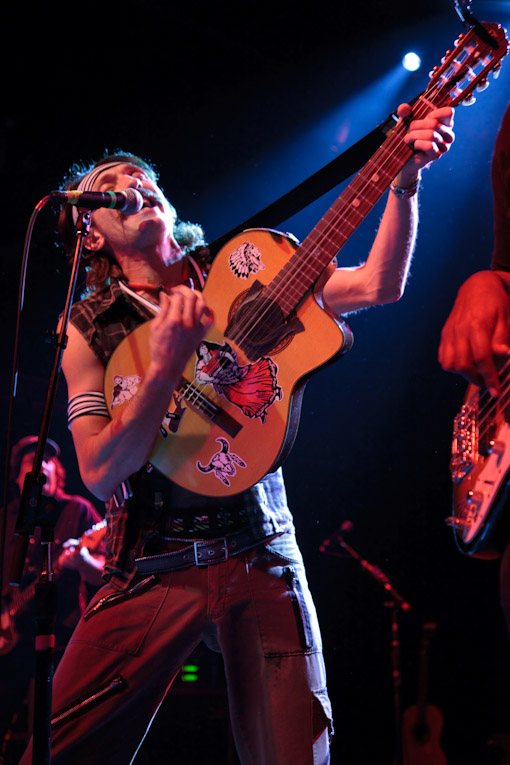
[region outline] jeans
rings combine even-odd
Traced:
[[[323,765],[329,762],[329,746],[332,728],[319,629],[299,550],[293,534],[285,534],[269,542],[215,565],[197,566],[165,574],[136,579],[121,588],[114,579],[98,592],[79,623],[55,674],[53,689],[52,764],[56,765],[113,765],[126,765],[133,762],[139,745],[171,683],[185,661],[201,640],[224,656],[232,730],[242,765]],[[27,765],[32,761],[29,749],[21,762]]]

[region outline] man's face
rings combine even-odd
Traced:
[[[47,479],[42,488],[42,493],[48,496],[54,496],[57,490],[58,483],[56,465],[53,459],[42,461],[41,471]],[[20,492],[22,492],[26,474],[32,470],[34,457],[34,453],[26,453],[21,460],[20,469],[16,481],[18,485]]]
[[[91,231],[91,242],[95,232],[104,240],[103,248],[115,254],[121,252],[125,253],[138,252],[170,242],[171,249],[175,249],[176,255],[181,252],[173,237],[175,215],[174,211],[157,185],[141,167],[127,163],[122,163],[106,170],[97,177],[91,190],[100,192],[113,191],[122,191],[128,188],[134,188],[142,194],[144,201],[142,209],[136,214],[127,216],[118,211],[102,208],[95,211],[92,216]]]

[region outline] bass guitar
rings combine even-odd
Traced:
[[[462,553],[473,557],[491,559],[499,556],[510,536],[510,516],[508,512],[508,502],[510,494],[510,360],[500,370],[502,393],[498,399],[491,397],[487,391],[472,384],[468,386],[462,407],[454,420],[451,461],[450,465],[453,484],[453,515],[445,520],[453,527],[456,544]]]
[[[34,597],[37,578],[22,589],[10,587],[5,596],[5,601],[0,614],[0,656],[9,653],[15,646],[19,637],[16,631],[15,624],[16,617],[24,610]],[[80,548],[85,547],[91,552],[97,550],[106,533],[106,518],[94,525],[81,536],[76,547]],[[63,571],[66,553],[63,549],[53,567],[54,579]]]
[[[214,311],[215,323],[185,368],[180,385],[174,393],[151,453],[150,463],[176,483],[193,492],[211,496],[232,495],[247,489],[281,464],[293,444],[298,427],[304,383],[310,374],[352,347],[352,335],[346,323],[334,320],[320,305],[314,294],[317,282],[349,237],[374,206],[413,153],[404,140],[407,125],[400,119],[383,143],[300,246],[288,235],[265,229],[246,230],[233,238],[217,253],[205,286],[205,301]],[[484,88],[490,71],[498,68],[509,47],[503,28],[496,24],[483,24],[494,46],[480,39],[472,29],[460,38],[432,73],[428,87],[413,102],[413,117],[419,119],[440,106],[454,106],[471,98],[475,87]],[[105,394],[111,417],[116,418],[142,385],[149,362],[149,321],[127,336],[112,355],[105,376]]]

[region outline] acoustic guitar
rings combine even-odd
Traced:
[[[413,152],[404,141],[407,125],[400,119],[384,142],[301,244],[288,235],[265,229],[246,230],[233,238],[217,253],[205,286],[205,300],[215,313],[215,324],[187,364],[179,388],[174,392],[150,458],[150,463],[176,483],[196,493],[212,496],[233,495],[250,487],[283,462],[293,443],[297,430],[304,384],[311,373],[352,348],[352,335],[346,323],[333,319],[320,305],[314,294],[315,286],[345,242],[378,201]],[[494,47],[481,40],[472,30],[461,37],[432,73],[428,87],[413,102],[413,117],[419,119],[440,106],[455,106],[470,98],[475,87],[485,87],[488,73],[500,66],[509,46],[504,31],[498,24],[483,24],[494,42]],[[149,363],[149,342],[150,321],[126,337],[113,354],[105,373],[105,394],[111,415],[115,418],[139,390]]]
[[[426,623],[423,627],[423,635],[420,649],[418,693],[417,703],[405,710],[402,723],[403,755],[403,765],[448,765],[446,757],[441,747],[440,738],[443,727],[443,717],[441,711],[435,706],[428,703],[428,659],[430,642],[436,631],[437,625],[433,623]]]

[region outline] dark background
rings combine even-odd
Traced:
[[[428,74],[463,28],[449,0],[334,3],[317,0],[300,8],[291,2],[227,4],[140,2],[93,2],[84,5],[12,6],[5,12],[0,152],[2,174],[1,301],[3,320],[2,422],[6,423],[18,285],[24,238],[34,205],[57,185],[72,162],[97,158],[106,150],[122,148],[152,159],[160,169],[163,187],[183,218],[202,223],[210,240],[235,227],[334,158],[379,123],[399,104],[425,88]],[[500,77],[473,107],[456,110],[456,143],[450,153],[425,174],[418,245],[406,294],[398,304],[357,314],[348,320],[355,336],[355,348],[338,363],[318,373],[308,385],[298,439],[284,467],[289,496],[321,622],[337,732],[333,763],[390,765],[394,752],[391,629],[392,611],[381,588],[353,559],[322,554],[319,548],[347,519],[354,523],[348,540],[363,557],[381,568],[412,606],[411,612],[399,615],[403,708],[416,702],[418,657],[423,623],[437,623],[429,658],[429,700],[444,715],[442,746],[451,765],[465,765],[499,761],[487,740],[510,733],[508,644],[498,602],[498,564],[461,556],[443,519],[452,512],[449,467],[452,420],[464,396],[464,382],[443,372],[436,361],[440,331],[462,279],[489,264],[492,245],[490,158],[495,134],[509,97],[510,70],[507,62]],[[52,349],[44,340],[63,307],[67,272],[64,258],[54,243],[55,214],[48,206],[37,218],[32,241],[22,322],[19,384],[14,415],[14,440],[39,428]],[[222,681],[214,659],[203,655],[198,693],[169,708],[179,739],[189,742],[187,762],[199,761],[193,750],[206,740],[220,762],[232,761],[225,748]],[[61,384],[50,433],[62,446],[71,491],[83,493],[65,420],[66,392]],[[377,207],[341,252],[340,262],[349,266],[366,258],[382,209]],[[303,239],[338,193],[337,189],[280,226]],[[471,9],[480,19],[510,24],[510,2],[477,2]],[[416,74],[404,74],[399,61],[408,49],[419,51],[424,64]],[[152,732],[146,747],[173,747],[167,725]]]

